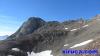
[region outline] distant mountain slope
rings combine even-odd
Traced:
[[[3,35],[5,36],[0,36],[0,40],[4,40],[9,36],[7,35]]]

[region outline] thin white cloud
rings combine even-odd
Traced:
[[[2,23],[3,24],[7,24],[14,25],[17,26],[15,25],[20,25],[25,21],[27,20],[23,18],[18,18],[13,16],[1,15],[0,13],[0,23],[1,21],[0,25]]]
[[[6,32],[0,32],[0,36],[9,35],[13,34],[15,32],[10,32],[4,31]]]
[[[17,18],[12,16],[2,15],[0,13],[0,18],[5,19],[15,19]]]
[[[18,20],[17,18],[12,16],[8,16],[2,15],[0,13],[0,36],[6,35],[10,35],[17,31],[17,30],[20,26],[22,23],[19,18]]]
[[[19,22],[17,21],[21,20],[16,18],[17,17],[10,16],[0,15],[0,22],[5,23],[11,24],[15,24]]]

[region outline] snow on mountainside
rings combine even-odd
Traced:
[[[0,40],[4,40],[9,36],[7,35],[3,35],[5,36],[0,36]]]
[[[30,52],[32,53],[27,52],[28,56],[54,56],[52,55],[51,54],[52,51],[50,50],[45,50],[47,51],[43,51],[39,53]]]

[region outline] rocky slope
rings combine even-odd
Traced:
[[[81,19],[79,20],[66,21],[61,23],[56,21],[51,21],[47,22],[43,20],[40,18],[36,17],[32,17],[27,20],[29,21],[24,22],[20,28],[20,29],[10,36],[5,40],[1,41],[0,44],[0,56],[5,56],[9,55],[18,56],[28,56],[27,53],[27,52],[31,52],[34,51],[36,53],[41,52],[47,50],[52,50],[52,55],[55,56],[76,56],[74,55],[66,55],[68,54],[64,55],[62,52],[62,50],[67,49],[83,49],[88,46],[87,45],[83,45],[76,47],[72,47],[76,44],[86,41],[90,39],[94,39],[93,40],[97,38],[100,38],[99,36],[100,34],[100,15],[98,15],[93,18],[93,19],[89,21],[85,21]],[[17,48],[21,51],[12,50],[12,48]]]

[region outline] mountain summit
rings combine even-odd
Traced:
[[[38,17],[30,17],[27,21],[23,23],[21,27],[19,28],[17,32],[16,32],[12,35],[9,37],[7,38],[10,39],[17,38],[23,36],[33,33],[34,31],[45,24],[45,21]]]

